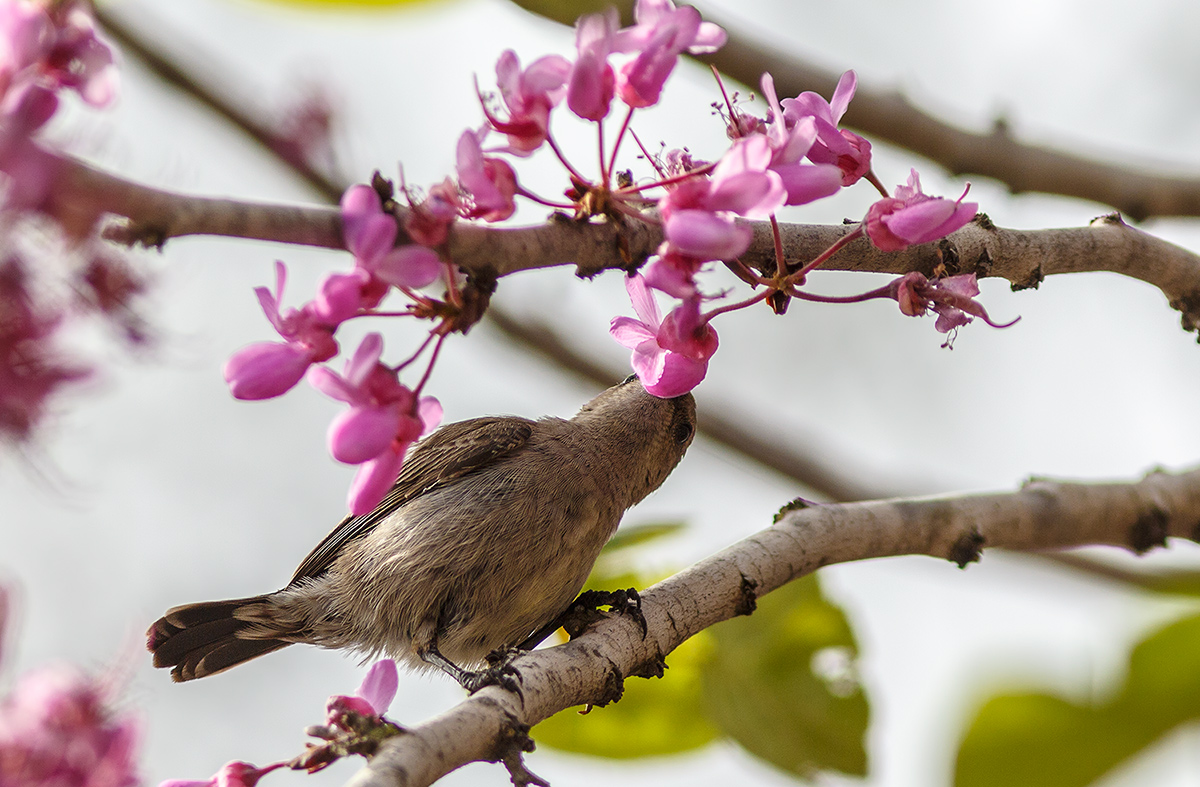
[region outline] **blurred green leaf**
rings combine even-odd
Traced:
[[[538,743],[565,751],[617,759],[624,759],[675,754],[703,747],[718,737],[719,733],[706,714],[701,689],[701,669],[712,639],[702,633],[684,643],[668,656],[669,669],[663,679],[631,679],[626,681],[624,695],[620,701],[602,708],[595,708],[585,716],[574,712],[560,713],[537,725],[531,734]]]
[[[602,554],[610,554],[633,547],[639,546],[662,537],[677,534],[685,528],[686,524],[681,521],[671,521],[667,522],[650,522],[624,526],[610,539],[603,549]]]
[[[753,616],[729,620],[711,628],[715,642],[704,670],[704,686],[710,716],[721,730],[753,754],[789,772],[806,777],[824,768],[864,776],[868,768],[864,742],[870,708],[854,672],[858,646],[843,611],[823,597],[817,578],[811,574],[761,598]],[[817,675],[814,665],[827,675]]]
[[[1126,682],[1110,700],[1096,703],[1074,703],[1052,695],[1030,693],[999,696],[986,703],[971,725],[959,750],[956,772],[956,787],[996,787],[1020,784],[1024,787],[1080,787],[1091,783],[1184,722],[1200,718],[1200,616],[1192,616],[1161,629],[1140,643],[1132,652]]]
[[[624,759],[675,754],[703,747],[720,735],[704,713],[700,672],[711,639],[703,632],[674,650],[668,658],[669,668],[664,679],[630,679],[625,682],[624,693],[620,701],[602,708],[594,708],[587,714],[562,712],[538,724],[531,733],[538,743],[565,751],[617,759]],[[585,585],[585,589],[611,590],[647,587],[659,579],[635,574],[623,569],[627,561],[619,559],[626,549],[680,531],[684,524],[671,522],[625,527],[606,546],[603,560],[599,561]]]

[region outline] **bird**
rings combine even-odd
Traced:
[[[414,445],[393,487],[373,512],[344,518],[304,559],[286,586],[271,594],[173,607],[148,628],[147,643],[155,667],[169,668],[176,683],[206,677],[298,642],[355,652],[367,659],[387,656],[413,670],[441,669],[469,689],[479,687],[488,655],[517,647],[529,648],[550,633],[581,590],[601,550],[617,528],[624,512],[658,488],[681,460],[695,435],[696,409],[691,393],[665,399],[648,394],[635,374],[587,402],[572,419],[486,416],[445,425]]]

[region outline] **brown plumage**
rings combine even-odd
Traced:
[[[296,642],[392,657],[415,668],[438,666],[462,681],[463,668],[477,665],[494,649],[516,645],[564,611],[580,591],[603,545],[616,529],[623,513],[659,486],[681,459],[694,435],[695,405],[691,395],[662,400],[646,393],[635,377],[594,397],[573,419],[489,417],[448,424],[414,447],[394,488],[371,514],[346,518],[307,556],[285,588],[263,596],[174,607],[149,628],[147,641],[157,667],[171,667],[176,682],[204,677]]]

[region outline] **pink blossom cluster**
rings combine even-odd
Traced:
[[[110,686],[69,666],[47,666],[24,675],[0,704],[0,772],[4,784],[25,787],[130,787],[140,783],[136,766],[136,751],[139,738],[139,727],[135,719],[113,712]]]
[[[730,148],[709,165],[678,149],[653,160],[659,177],[649,184],[615,176],[615,162],[635,111],[656,105],[681,53],[713,52],[725,42],[725,32],[688,6],[678,7],[670,0],[637,0],[633,26],[621,28],[616,10],[582,16],[575,26],[575,60],[549,54],[524,65],[512,49],[502,52],[495,67],[497,94],[480,95],[485,124],[461,132],[455,150],[456,176],[432,187],[404,213],[392,209],[390,188],[355,186],[346,192],[341,207],[345,245],[356,261],[352,271],[327,275],[311,301],[286,311],[280,303],[286,271],[279,262],[275,291],[258,288],[259,301],[282,341],[260,342],[236,352],[224,373],[236,398],[259,399],[280,395],[303,379],[351,408],[332,423],[328,437],[330,452],[340,461],[361,465],[348,497],[352,514],[367,513],[383,498],[401,470],[408,447],[440,420],[440,405],[421,393],[445,335],[469,327],[445,243],[456,220],[502,221],[514,215],[517,195],[573,211],[580,221],[599,217],[662,222],[664,241],[642,273],[629,277],[627,287],[636,315],[612,320],[612,337],[632,351],[631,364],[650,393],[667,398],[688,392],[702,381],[719,342],[711,321],[718,315],[765,300],[780,312],[791,297],[821,300],[803,289],[806,274],[862,234],[884,250],[940,239],[973,219],[976,205],[924,195],[914,171],[909,183],[872,205],[862,223],[835,246],[797,270],[779,259],[775,278],[760,276],[736,261],[749,247],[754,233],[747,220],[774,218],[783,207],[809,204],[865,180],[883,191],[871,168],[871,144],[840,125],[858,86],[853,70],[842,75],[830,100],[810,92],[779,100],[772,77],[764,73],[761,84],[768,110],[765,118],[751,117],[727,101]],[[339,374],[324,365],[340,353],[336,332],[350,319],[401,314],[437,321],[428,340],[411,359],[395,366],[382,363],[383,337],[370,333]],[[552,117],[562,104],[577,118],[597,123],[601,149],[599,177],[590,180],[567,159],[553,138]],[[548,146],[571,176],[568,204],[539,198],[520,185],[513,163]],[[696,277],[713,261],[723,261],[760,290],[750,300],[705,310],[705,303],[718,297],[702,292]],[[411,388],[398,382],[400,373],[434,342],[422,382]],[[618,100],[626,107],[618,135],[606,151],[602,125]],[[382,312],[380,302],[396,289],[411,301],[404,312]],[[440,279],[447,289],[442,301],[418,292]],[[677,300],[664,316],[656,302],[656,291]]]
[[[283,761],[260,767],[241,761],[232,761],[224,765],[208,780],[166,780],[159,787],[254,787],[264,775],[284,767],[312,772],[322,769],[354,749],[353,743],[356,736],[369,733],[373,727],[390,724],[382,719],[397,692],[398,674],[394,660],[384,659],[373,665],[354,695],[332,695],[327,702],[325,725],[310,727],[309,733],[326,741],[325,744],[310,745],[305,753],[290,761]]]
[[[142,280],[110,249],[104,248],[93,235],[95,214],[62,205],[56,181],[61,160],[33,139],[57,111],[62,92],[75,92],[91,106],[108,105],[115,95],[116,75],[112,50],[98,38],[86,4],[79,2],[36,2],[32,0],[0,0],[0,208],[0,351],[0,436],[26,441],[47,412],[54,394],[89,375],[83,365],[66,359],[56,345],[57,333],[69,316],[93,314],[117,325],[131,342],[144,341],[145,329],[130,303],[143,287]],[[24,221],[35,216],[56,222],[70,243],[62,265],[51,274],[46,266],[30,266],[28,250],[22,246]],[[55,285],[76,295],[70,301],[54,295]]]
[[[8,177],[6,201],[9,207],[44,210],[52,200],[56,158],[35,144],[30,137],[56,113],[61,91],[74,91],[96,108],[109,104],[115,95],[116,75],[112,50],[98,38],[85,2],[50,3],[33,0],[3,0],[0,4],[0,168]]]
[[[136,765],[136,754],[141,729],[133,716],[113,710],[115,687],[111,681],[88,675],[69,665],[53,665],[34,670],[20,677],[5,697],[0,697],[0,783],[6,787],[131,787],[140,783]],[[0,586],[0,640],[2,644],[7,614],[7,592]]]

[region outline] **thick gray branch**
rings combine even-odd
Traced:
[[[981,547],[1038,550],[1098,544],[1123,546],[1139,554],[1166,542],[1167,537],[1200,538],[1200,469],[1178,475],[1155,471],[1137,483],[1087,484],[1032,481],[1015,493],[809,506],[786,512],[776,524],[648,589],[641,598],[649,632],[644,639],[637,625],[626,617],[611,617],[568,644],[524,655],[513,662],[520,674],[520,696],[497,687],[486,688],[448,711],[389,741],[372,762],[351,780],[352,787],[421,787],[470,762],[495,760],[515,725],[532,725],[570,706],[603,703],[612,696],[612,678],[656,673],[656,665],[685,640],[713,624],[752,610],[756,598],[824,565],[887,556],[928,554],[964,565],[978,559]]]

